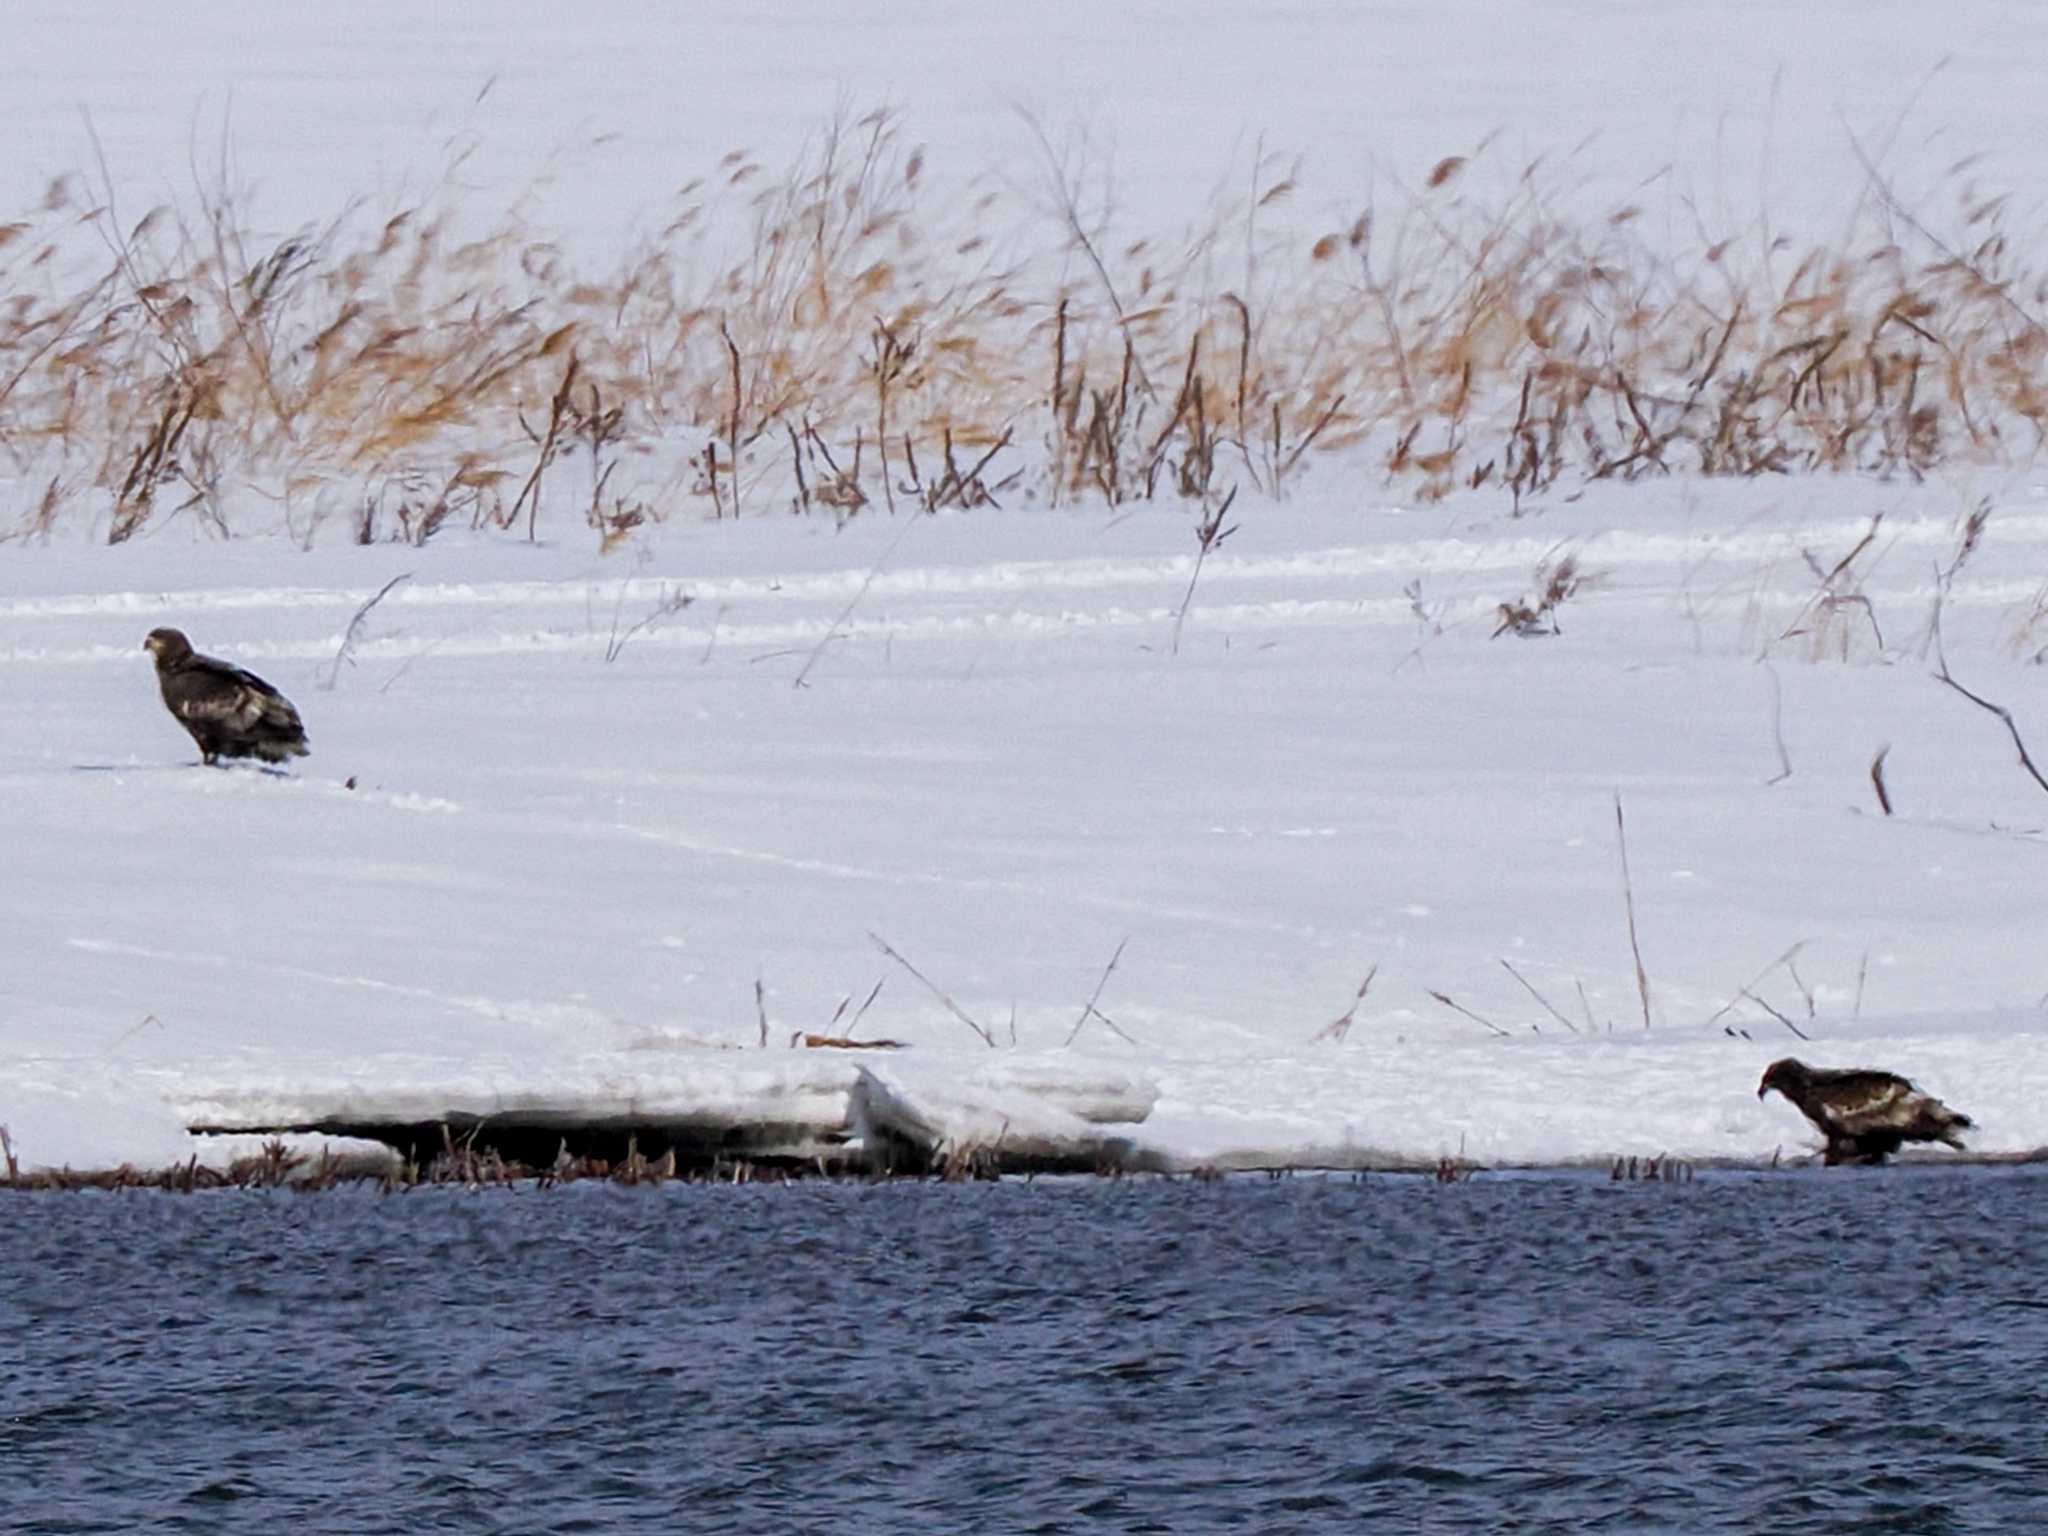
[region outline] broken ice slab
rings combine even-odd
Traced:
[[[273,1071],[163,1073],[162,1091],[185,1125],[200,1135],[313,1133],[373,1139],[414,1158],[431,1158],[451,1136],[528,1166],[547,1167],[560,1153],[617,1160],[631,1147],[653,1158],[673,1149],[684,1166],[741,1160],[823,1166],[834,1171],[882,1166],[910,1172],[971,1148],[981,1167],[1008,1170],[1136,1166],[1143,1158],[1128,1138],[1102,1129],[1142,1123],[1159,1096],[1150,1078],[1090,1064],[1023,1058],[988,1064],[948,1053],[918,1063],[907,1055],[870,1070],[841,1052],[803,1052],[778,1061],[738,1051],[659,1057],[619,1053],[547,1063],[388,1057],[323,1076],[284,1076]]]

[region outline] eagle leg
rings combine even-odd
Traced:
[[[1871,1135],[1831,1137],[1824,1152],[1824,1166],[1882,1166],[1900,1147],[1900,1141],[1890,1135]]]

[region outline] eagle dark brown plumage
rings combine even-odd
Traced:
[[[1972,1126],[1972,1120],[1918,1089],[1910,1080],[1889,1072],[1866,1069],[1834,1070],[1812,1068],[1793,1058],[1778,1060],[1767,1069],[1758,1088],[1759,1099],[1775,1088],[1826,1137],[1825,1164],[1880,1163],[1907,1142],[1940,1142],[1962,1151],[1964,1145],[1958,1133]]]
[[[304,729],[294,705],[266,681],[226,662],[194,652],[186,636],[176,629],[160,628],[151,632],[143,644],[154,656],[164,705],[196,742],[206,765],[227,758],[254,758],[273,764],[309,754]]]

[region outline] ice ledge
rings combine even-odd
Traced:
[[[495,1073],[472,1062],[415,1059],[287,1085],[242,1074],[210,1080],[193,1071],[167,1075],[160,1086],[182,1124],[200,1135],[320,1134],[375,1139],[422,1160],[442,1148],[445,1132],[529,1165],[546,1166],[559,1152],[618,1159],[631,1147],[652,1158],[673,1150],[683,1165],[747,1159],[913,1171],[951,1161],[989,1171],[1151,1166],[1126,1131],[1147,1119],[1160,1093],[1149,1076],[1095,1063],[1023,1058],[968,1066],[956,1055],[922,1062],[908,1052],[876,1065],[839,1051],[806,1051],[794,1059],[764,1064],[757,1054],[732,1052],[650,1062],[644,1054],[581,1059],[542,1070],[527,1062]]]

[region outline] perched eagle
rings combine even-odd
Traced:
[[[150,633],[143,644],[155,657],[162,697],[166,707],[197,743],[204,763],[213,764],[223,758],[251,757],[274,763],[309,754],[303,727],[294,706],[265,680],[223,661],[194,652],[186,636],[176,629],[160,628]]]
[[[1895,1073],[1863,1069],[1837,1070],[1814,1069],[1790,1057],[1771,1064],[1757,1088],[1759,1099],[1775,1088],[1826,1137],[1825,1164],[1880,1163],[1906,1142],[1942,1142],[1961,1151],[1963,1144],[1958,1133],[1974,1123]]]

